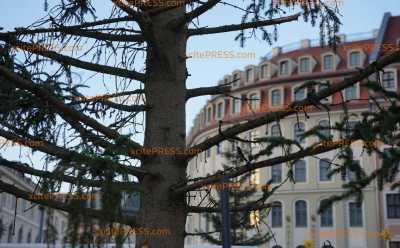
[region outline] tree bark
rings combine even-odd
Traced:
[[[167,29],[165,25],[178,16],[184,15],[185,8],[178,8],[153,17],[152,25],[146,33],[153,40],[149,44],[149,51],[146,58],[147,74],[145,91],[146,101],[151,107],[146,115],[146,125],[144,147],[151,148],[171,148],[185,151],[185,112],[186,90],[185,83],[187,74],[185,57],[187,37],[187,26],[185,25],[178,30]],[[145,190],[141,197],[141,206],[138,216],[140,226],[150,230],[161,229],[169,229],[169,235],[137,235],[136,240],[136,248],[142,247],[141,244],[146,244],[152,248],[183,248],[186,219],[186,208],[184,194],[174,199],[169,191],[170,186],[185,179],[187,163],[178,157],[170,154],[158,154],[146,157],[142,160],[142,167],[157,176],[145,176],[141,182]]]

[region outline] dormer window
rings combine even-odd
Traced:
[[[233,77],[233,81],[232,85],[233,87],[237,87],[239,85],[240,79],[240,75],[239,73],[235,73]]]
[[[299,73],[306,73],[311,72],[311,59],[308,57],[304,57],[299,59]]]
[[[357,67],[361,66],[361,52],[357,51],[354,51],[349,53],[349,67],[354,68],[352,67]]]
[[[323,70],[326,71],[334,70],[334,56],[333,54],[329,54],[324,56],[323,57]]]
[[[262,65],[260,69],[261,77],[261,78],[265,78],[269,77],[268,69],[268,65],[267,64],[263,64],[265,65]]]
[[[289,68],[290,64],[289,60],[284,60],[279,63],[279,73],[282,77],[283,76],[289,75]]]
[[[250,82],[254,80],[254,75],[253,70],[254,69],[250,68],[246,70],[246,82]]]

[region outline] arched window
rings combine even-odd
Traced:
[[[32,238],[31,237],[31,230],[30,230],[27,236],[26,242],[29,243],[31,243]]]
[[[7,244],[8,243],[12,243],[13,230],[13,226],[10,224],[8,230]]]
[[[23,229],[24,228],[20,227],[18,232],[18,236],[17,241],[18,243],[22,243],[23,235]]]
[[[320,129],[319,132],[323,137],[328,138],[332,135],[331,134],[330,129],[326,129],[324,128],[328,128],[330,127],[329,122],[328,120],[322,120],[319,122],[319,126],[324,129]]]
[[[274,203],[271,210],[271,227],[274,228],[278,228],[282,227],[282,218],[283,214],[282,209],[282,204],[279,202],[274,202]]]
[[[304,143],[304,139],[300,140],[300,136],[305,132],[305,124],[301,122],[299,122],[294,125],[294,138],[297,142],[302,143]]]
[[[306,182],[307,178],[307,173],[306,164],[304,160],[299,160],[295,162],[294,167],[294,178],[296,182]]]
[[[296,227],[307,227],[307,204],[304,200],[300,200],[295,203],[295,223]]]
[[[333,209],[332,205],[328,205],[330,206],[325,207],[322,211],[320,215],[320,223],[321,227],[332,227],[333,225]],[[321,206],[325,201],[327,200],[323,200],[322,202],[321,200]]]
[[[274,124],[276,125],[272,125],[271,128],[271,136],[274,137],[279,137],[281,136],[280,129],[278,124]]]
[[[282,103],[282,98],[281,91],[280,89],[276,89],[271,91],[271,105],[274,106],[280,106]]]

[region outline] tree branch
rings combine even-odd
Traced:
[[[95,180],[79,178],[74,177],[66,175],[61,175],[54,172],[44,171],[35,169],[31,167],[27,164],[13,161],[7,160],[1,157],[0,158],[0,166],[6,167],[13,170],[26,174],[28,174],[45,178],[49,178],[59,180],[73,184],[78,184],[83,186],[92,187],[96,187],[101,188],[104,184],[104,180]],[[139,184],[132,182],[112,182],[112,184],[124,190],[131,190],[135,189],[138,190],[142,190],[142,188]]]
[[[69,65],[76,67],[101,73],[113,75],[132,79],[144,82],[145,78],[145,74],[141,73],[131,70],[102,65],[92,63],[76,59],[72,57],[63,55],[47,49],[39,44],[22,42],[15,39],[9,36],[4,34],[0,34],[0,39],[9,44],[13,46],[29,52],[35,54],[52,59],[60,63],[60,64]]]
[[[212,8],[220,2],[222,0],[208,0],[207,2],[203,4],[199,7],[179,18],[173,21],[172,22],[169,26],[174,29],[178,28],[184,25],[197,17],[198,17]]]
[[[249,203],[242,206],[238,206],[230,207],[229,211],[232,212],[242,212],[260,210],[267,209],[273,206],[275,204],[273,203],[266,203],[268,204],[262,203],[257,204],[251,203]],[[189,208],[188,206],[188,211],[194,213],[217,213],[221,212],[221,209],[217,207],[204,207],[194,206],[190,206]]]
[[[231,91],[231,87],[228,85],[217,85],[219,86],[205,87],[190,89],[189,88],[186,92],[186,100],[195,97],[207,95],[212,95],[223,94],[227,93]]]
[[[47,102],[58,111],[61,116],[75,118],[85,124],[102,133],[111,139],[116,139],[121,137],[119,133],[116,131],[107,127],[93,119],[76,110],[71,107],[60,101],[48,91],[28,80],[23,78],[5,67],[0,65],[0,73],[11,81],[17,86],[21,88],[29,91],[39,98],[43,100],[43,102]],[[128,145],[134,148],[139,149],[143,146],[133,141],[129,141]]]
[[[236,31],[253,28],[255,28],[274,25],[285,23],[293,21],[298,20],[298,18],[301,14],[299,13],[297,14],[285,17],[269,20],[259,21],[247,23],[228,25],[216,27],[209,28],[189,29],[188,34],[188,36],[203,35],[209,34],[222,33]]]

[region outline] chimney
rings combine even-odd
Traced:
[[[303,40],[302,39],[300,43],[301,45],[301,49],[310,48],[310,39],[304,39]]]
[[[282,48],[280,47],[274,47],[272,50],[272,55],[273,57],[277,56],[281,54]]]

